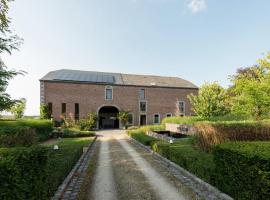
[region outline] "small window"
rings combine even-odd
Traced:
[[[146,112],[147,110],[147,105],[145,101],[141,101],[140,104],[140,111],[142,112]]]
[[[51,102],[49,104],[48,102],[48,107],[49,115],[51,116],[53,113],[53,106]]]
[[[184,115],[185,113],[185,102],[183,101],[179,101],[179,111],[180,115]]]
[[[108,100],[112,100],[113,98],[113,88],[111,86],[107,86],[105,90],[105,99]]]
[[[144,100],[145,98],[145,89],[140,89],[140,100]]]
[[[62,103],[61,106],[61,113],[65,118],[66,116],[66,103]]]
[[[172,117],[172,114],[171,113],[167,113],[166,116],[167,117]]]
[[[128,125],[133,125],[133,114],[131,113],[129,113],[128,118]]]
[[[160,122],[160,114],[154,114],[154,124],[159,124]]]
[[[79,120],[79,111],[80,113],[79,108],[79,103],[75,103],[75,120]]]

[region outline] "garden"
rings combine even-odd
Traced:
[[[270,193],[270,103],[270,54],[267,54],[264,58],[259,60],[255,65],[250,67],[239,69],[236,74],[230,77],[232,85],[226,90],[217,83],[205,83],[200,89],[197,95],[190,95],[189,100],[192,105],[195,116],[185,117],[171,117],[165,118],[160,126],[149,126],[127,131],[130,136],[145,145],[151,147],[151,149],[194,174],[205,181],[215,186],[235,199],[269,199]],[[171,143],[154,138],[147,135],[147,131],[154,130],[165,130],[165,123],[193,126],[195,133],[187,139],[181,139]]]

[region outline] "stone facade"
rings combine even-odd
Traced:
[[[62,103],[66,103],[66,114],[70,113],[74,115],[75,109],[75,103],[79,103],[79,118],[81,119],[86,117],[89,112],[95,112],[99,113],[100,108],[107,106],[115,106],[119,111],[123,110],[132,112],[133,120],[132,125],[140,125],[140,115],[145,113],[147,120],[147,124],[154,124],[154,115],[159,114],[160,118],[159,122],[169,114],[172,114],[172,116],[179,115],[179,101],[185,102],[184,108],[185,107],[183,115],[191,115],[193,114],[190,103],[187,98],[187,95],[192,93],[197,95],[198,89],[196,88],[166,87],[154,86],[118,85],[110,85],[113,90],[113,100],[105,100],[105,92],[106,84],[95,83],[91,83],[51,81],[41,80],[41,103],[51,103],[52,107],[52,115],[54,119],[59,120],[62,110]],[[145,102],[147,102],[147,108],[146,112],[140,112],[140,89],[145,89]]]

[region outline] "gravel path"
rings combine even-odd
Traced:
[[[88,199],[101,200],[113,200],[117,199],[122,200],[156,200],[175,200],[196,199],[195,194],[183,185],[176,179],[162,166],[152,158],[151,154],[139,148],[130,142],[124,132],[119,130],[112,130],[108,131],[104,131],[98,132],[100,143],[99,159],[97,165],[96,173],[90,188],[89,187],[90,193]]]

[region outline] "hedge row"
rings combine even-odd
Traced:
[[[84,137],[91,137],[95,136],[95,132],[91,131],[83,131],[75,129],[64,129],[63,132],[63,136],[61,137],[65,138],[69,138]]]
[[[215,181],[218,188],[227,193],[236,199],[246,200],[251,199],[261,199],[269,199],[270,195],[270,142],[236,142],[234,143],[227,143],[219,145],[215,148],[214,153],[214,158],[216,166]]]
[[[29,199],[46,199],[47,184],[46,184],[46,165],[48,157],[47,154],[47,149],[43,147],[19,147],[17,148],[4,148],[0,149],[0,199],[16,199],[20,200]]]
[[[197,143],[199,147],[206,151],[210,150],[215,145],[230,141],[253,141],[258,140],[262,141],[266,140],[270,140],[270,123],[263,121],[233,121],[227,122],[199,122],[194,125],[198,138]]]
[[[32,132],[38,141],[44,141],[48,139],[51,135],[51,133],[53,129],[53,125],[51,121],[47,120],[15,120],[13,121],[0,121],[0,137],[1,135],[5,137],[9,135],[13,135],[10,137],[13,137],[14,139],[13,143],[17,144],[16,143],[15,141],[19,141],[20,140],[15,137],[20,137],[21,140],[23,136],[20,135],[20,134],[24,135],[26,131],[28,128],[28,132]],[[34,139],[33,142],[31,143],[34,143]]]

